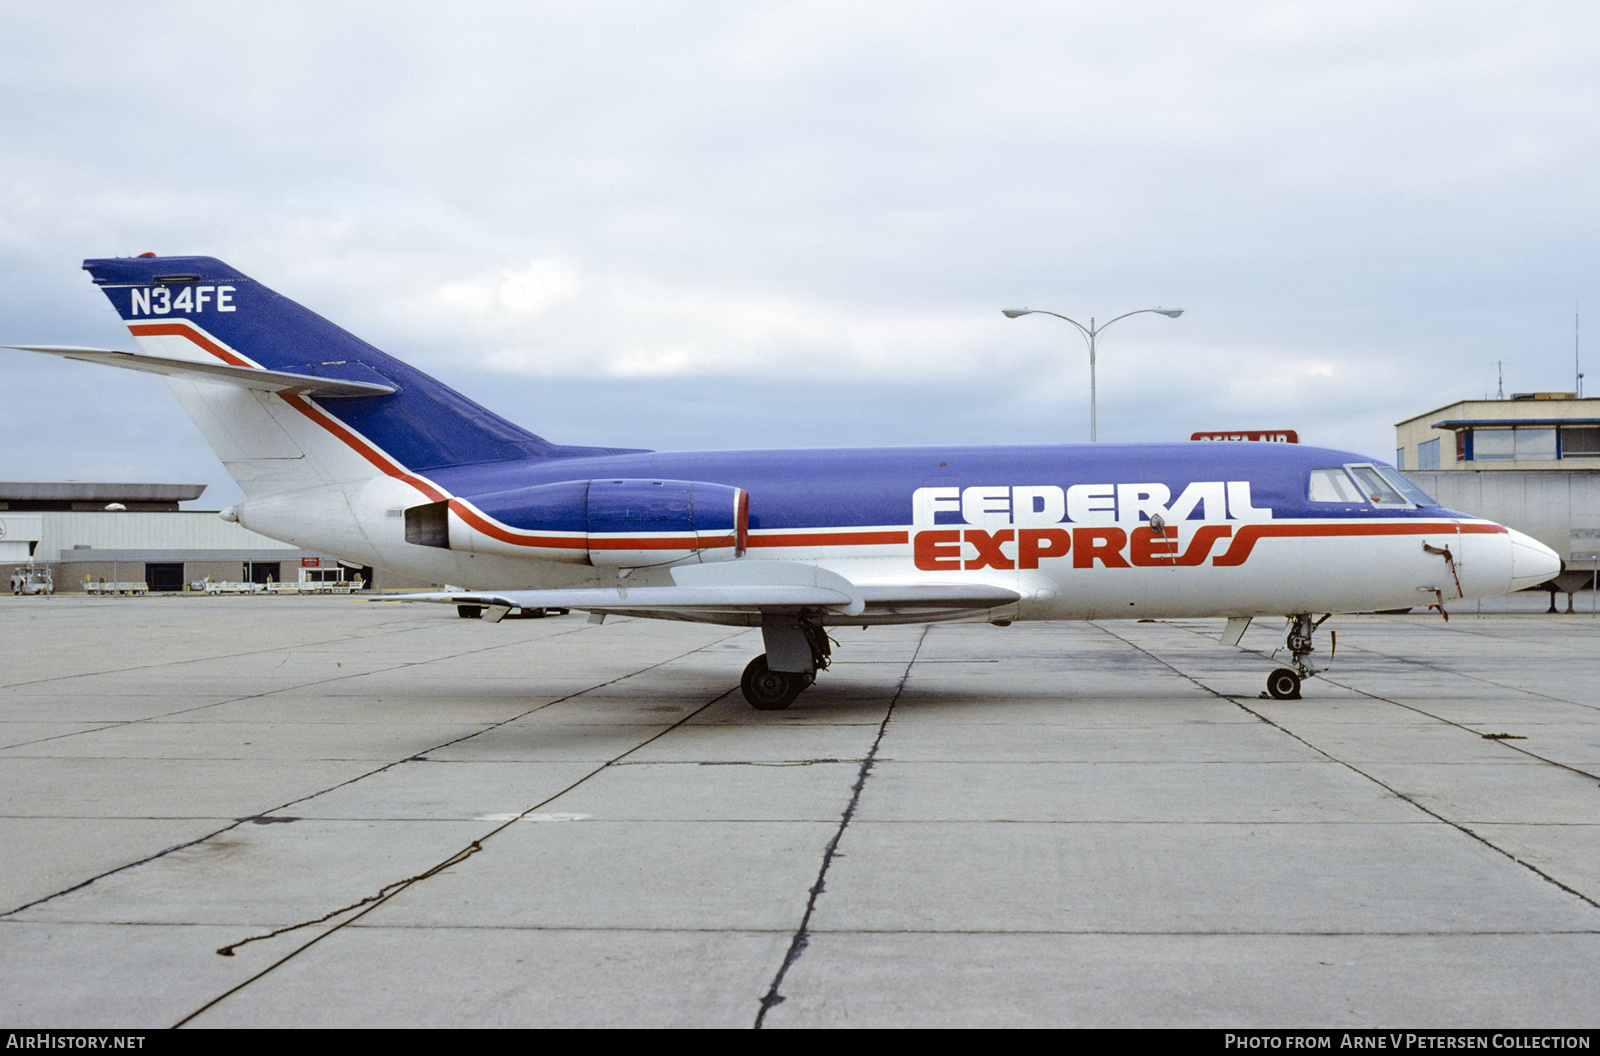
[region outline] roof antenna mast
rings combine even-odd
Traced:
[[[1575,398],[1583,398],[1582,383],[1584,375],[1581,371],[1580,350],[1580,319],[1579,306],[1575,304],[1574,331]]]

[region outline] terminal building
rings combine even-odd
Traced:
[[[413,588],[430,586],[392,573],[339,561],[335,557],[267,538],[220,518],[215,511],[182,510],[179,503],[199,499],[205,485],[54,482],[0,483],[0,563],[18,590],[18,570],[29,568],[48,575],[53,592],[101,591],[114,584],[140,584],[151,593],[203,589],[206,582],[269,585],[352,583],[359,578],[363,587]]]
[[[1569,593],[1592,583],[1600,559],[1600,398],[1579,398],[1573,393],[1524,393],[1507,399],[1459,401],[1396,424],[1396,465],[1445,506],[1491,519],[1515,528],[1548,545],[1564,558],[1565,570],[1555,581],[1556,588]]]

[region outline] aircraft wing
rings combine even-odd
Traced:
[[[825,588],[781,586],[764,588],[738,587],[683,588],[679,587],[590,588],[477,592],[449,592],[401,595],[378,600],[484,606],[486,619],[496,621],[512,608],[568,608],[602,612],[634,613],[675,612],[684,616],[745,613],[794,608],[841,609],[850,606],[850,596]]]
[[[201,362],[113,350],[71,346],[40,345],[36,346],[5,346],[19,350],[39,352],[82,361],[171,376],[187,376],[228,382],[248,388],[287,395],[304,395],[328,397],[352,397],[386,395],[396,391],[394,386],[267,370],[246,366]]]
[[[862,616],[864,622],[916,613],[926,620],[933,613],[962,613],[1014,604],[1022,597],[1015,590],[978,584],[880,584],[857,586],[842,576],[822,568],[783,561],[743,560],[710,564],[677,566],[667,570],[672,583],[629,586],[492,591],[456,591],[398,595],[383,600],[483,606],[486,618],[497,621],[513,608],[564,608],[690,619],[812,609],[847,617]]]

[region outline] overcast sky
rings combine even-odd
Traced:
[[[1043,307],[1086,322],[1156,305],[1186,309],[1180,320],[1138,314],[1105,331],[1098,346],[1100,440],[1181,440],[1198,428],[1289,427],[1308,442],[1393,458],[1394,422],[1462,398],[1493,396],[1502,359],[1506,393],[1574,388],[1574,312],[1587,312],[1599,369],[1600,7],[1583,3],[1377,2],[785,2],[219,3],[0,0],[0,342],[135,346],[79,265],[86,256],[212,254],[555,442],[671,448],[1086,441],[1088,436],[1088,355],[1073,327],[1044,315],[1005,320],[1002,307]],[[158,378],[0,351],[0,479],[207,482],[206,508],[239,496]]]

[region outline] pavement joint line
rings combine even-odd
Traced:
[[[1570,700],[1564,697],[1498,681],[1445,665],[1433,660],[1386,652],[1369,646],[1357,645],[1348,648],[1368,655],[1383,658],[1391,662],[1417,667],[1445,676],[1459,678],[1530,697],[1587,709],[1600,711],[1596,706]],[[1318,677],[1344,688],[1351,688],[1335,682],[1319,671]],[[1248,649],[1247,651],[1271,660],[1271,655]]]
[[[307,681],[290,686],[280,686],[257,693],[244,694],[151,716],[106,724],[90,730],[77,730],[3,747],[0,751],[113,729],[166,720],[244,701],[260,699],[284,692],[298,691],[374,674],[390,673],[445,660],[452,660],[527,643],[523,641],[499,643],[475,649],[433,657],[426,661],[407,661]],[[7,689],[38,685],[65,679],[122,674],[162,667],[180,667],[195,663],[207,663],[275,652],[291,652],[300,646],[283,646],[187,660],[166,664],[138,665],[107,671],[87,672],[1,687]],[[539,640],[579,632],[582,627],[557,632]],[[316,644],[334,644],[348,639],[326,639]]]
[[[625,766],[638,766],[642,765],[657,766],[665,765],[724,766],[789,767],[844,763],[862,761],[857,759],[829,758],[772,761],[676,760],[646,763],[634,762],[619,764]]]
[[[1590,710],[1600,710],[1598,707],[1518,685],[1512,685],[1455,668],[1425,657],[1388,652],[1366,644],[1347,645],[1347,650],[1384,658],[1390,661],[1422,668],[1443,675],[1462,678],[1482,684],[1540,699],[1548,700]],[[1493,638],[1497,641],[1518,642],[1518,638],[1481,629],[1449,627],[1441,621],[1437,625],[1430,622],[1422,628],[1436,635],[1451,634]],[[1220,642],[1219,637],[1178,621],[1159,621],[1182,627],[1198,637]],[[1254,654],[1272,663],[1281,645],[1270,652],[1243,646],[1236,646],[1240,651]],[[1510,618],[1500,614],[1475,618],[1485,620]],[[1333,682],[1321,672],[1317,675],[1326,681]]]
[[[402,661],[361,671],[353,671],[347,674],[334,675],[289,686],[280,686],[257,693],[251,693],[146,717],[111,723],[91,729],[76,730],[0,747],[0,753],[37,744],[142,724],[170,721],[175,717],[199,713],[209,709],[251,700],[261,699],[285,692],[294,692],[376,674],[385,674],[448,660],[454,660],[496,650],[529,644],[525,639],[512,642],[501,642],[475,649],[435,656],[425,661]],[[208,662],[277,651],[291,652],[296,646],[280,646],[273,649],[237,653],[219,657],[198,658],[164,666],[182,666],[192,663]],[[582,632],[586,625],[577,625],[541,637],[537,640],[541,642],[559,637]],[[72,676],[60,676],[61,678],[82,677],[95,677],[107,674],[117,674],[146,669],[146,665],[105,672],[95,672]],[[535,708],[503,721],[514,721],[539,708]],[[458,742],[453,741],[427,750],[434,751]],[[546,707],[571,697],[570,695],[540,706]],[[600,686],[596,686],[578,692],[587,692]],[[40,682],[18,684],[21,685],[36,685]],[[330,644],[337,640],[329,639],[324,644]],[[39,682],[55,681],[55,679],[46,679]],[[496,728],[491,725],[484,730]],[[648,666],[639,670],[649,670]],[[600,685],[613,684],[609,682]]]
[[[816,880],[809,891],[805,909],[785,956],[774,977],[767,993],[761,998],[753,1029],[762,1030],[767,1012],[785,1000],[780,989],[789,969],[797,962],[809,943],[809,926],[818,899],[825,889],[826,878],[840,842],[852,819],[897,703],[906,688],[913,667],[932,628],[924,626],[885,711],[872,745],[860,765],[850,799],[843,812],[837,829],[826,845]]]
[[[1504,736],[1489,736],[1472,727],[1430,712],[1425,709],[1363,690],[1355,686],[1325,678],[1330,683],[1370,699],[1382,701],[1463,731],[1483,740],[1489,740],[1505,749],[1519,753],[1539,762],[1560,768],[1600,783],[1600,775],[1541,755],[1520,745],[1512,743]],[[1555,698],[1560,703],[1571,703]]]
[[[1521,753],[1536,761],[1564,769],[1600,783],[1600,775],[1546,757],[1501,737],[1490,737],[1473,727],[1430,712],[1420,707],[1375,694],[1329,676],[1326,672],[1318,672],[1316,677],[1322,681],[1368,698],[1384,702],[1471,734],[1481,739],[1490,740],[1507,749]],[[1421,660],[1401,654],[1393,654],[1363,646],[1356,646],[1356,650],[1397,662],[1421,666],[1445,676],[1459,678],[1504,690],[1567,705],[1587,708],[1591,706],[1454,669],[1446,668],[1431,660]],[[1226,695],[1235,702],[1260,699],[1237,695]],[[1271,656],[1254,649],[1241,649],[1271,661]],[[1191,628],[1185,628],[1203,638],[1211,637]]]
[[[68,737],[90,734],[121,728],[143,720],[128,720],[116,722],[109,722],[102,725],[87,729],[83,729],[20,741],[10,744],[0,745],[0,752],[7,752]],[[19,725],[19,723],[10,723],[10,725]],[[56,725],[54,722],[47,725]]]
[[[199,837],[169,846],[143,858],[117,866],[72,885],[0,913],[0,921],[90,886],[98,881],[152,862],[178,851],[203,843],[262,817],[266,817],[366,779],[408,762],[426,761],[427,753],[441,750],[524,718],[533,713],[613,684],[707,648],[702,646],[610,680],[596,684],[544,703],[513,716],[484,726],[472,732],[378,767],[314,792],[290,800],[248,817],[236,819],[231,823]],[[703,706],[674,723],[673,727],[704,710]],[[270,694],[258,694],[234,699],[246,700]],[[708,645],[717,644],[728,639],[724,638]],[[609,766],[613,759],[601,766]]]
[[[1127,639],[1122,639],[1131,647],[1169,668],[1213,695],[1229,700],[1236,706],[1332,762],[1347,769],[1383,789],[1417,810],[1462,833],[1483,846],[1501,855],[1594,909],[1600,909],[1600,902],[1584,894],[1470,828],[1436,811],[1351,762],[1340,759],[1247,704],[1244,698],[1225,696]],[[1478,736],[1477,731],[1410,706],[1340,683],[1332,683],[1371,699],[1385,702],[1417,713]],[[1556,766],[1590,777],[1595,776],[1549,760],[1542,760]],[[1506,745],[1519,751],[1515,745]],[[1108,630],[1115,637],[1122,637]]]
[[[1600,927],[1589,928],[1451,929],[1430,928],[1408,929],[1381,928],[1361,930],[1329,928],[1267,929],[1176,928],[1167,930],[1101,927],[1070,928],[1020,927],[1011,928],[847,927],[816,929],[815,934],[833,936],[870,935],[930,936],[935,935],[1032,937],[1036,936],[1225,937],[1465,938],[1469,937],[1600,936]],[[650,927],[646,926],[496,923],[492,925],[452,924],[447,930],[462,931],[638,935],[671,934],[770,936],[788,933],[788,929],[728,925],[715,927],[694,926]],[[368,924],[361,927],[369,931],[424,932],[440,930],[437,924]],[[120,927],[163,927],[168,925],[133,921],[116,923]]]
[[[1091,819],[1053,818],[974,817],[966,819],[939,819],[942,824],[953,826],[990,825],[1010,825],[1044,827],[1093,826],[1140,826],[1237,827],[1267,823],[1283,827],[1318,827],[1351,826],[1365,828],[1405,827],[1428,823],[1422,820],[1333,821],[1312,819],[1258,819],[1235,820],[1205,819],[1181,821],[1108,817]],[[365,815],[325,815],[314,818],[296,817],[274,817],[264,814],[232,819],[238,823],[265,824],[294,821],[335,822],[364,822],[378,820],[398,820],[413,824],[457,824],[466,819],[433,817],[386,819]],[[45,820],[140,821],[192,820],[194,816],[38,815],[0,814],[0,819],[34,821]],[[613,767],[689,765],[693,766],[748,765],[763,767],[783,767],[815,765],[811,762],[781,762],[748,764],[711,762],[683,764],[668,761],[660,763],[611,763]],[[620,815],[612,818],[588,818],[583,823],[592,826],[660,819],[647,816]],[[928,824],[927,818],[883,818],[860,824],[881,827]],[[1593,823],[1555,821],[1540,824],[1548,828],[1593,829]],[[719,819],[722,824],[772,824],[771,819],[752,817]],[[69,888],[17,909],[0,913],[0,920],[24,909],[77,889]],[[1236,764],[1219,761],[1197,765],[1244,766],[1257,764]],[[1116,765],[1150,765],[1140,760],[1123,760]],[[863,759],[837,759],[837,764],[860,763]],[[97,877],[103,877],[137,863],[131,863]],[[879,757],[874,764],[898,761]],[[231,825],[210,835],[218,835],[236,826]],[[960,764],[919,763],[918,765],[966,765]],[[180,846],[204,841],[208,836]],[[1061,764],[1045,763],[1052,768]],[[1087,765],[1101,765],[1098,760]]]
[[[1236,699],[1235,704],[1331,761],[1372,782],[1423,813],[1464,834],[1482,845],[1530,871],[1538,877],[1595,909],[1600,909],[1600,902],[1562,882],[1540,868],[1461,823],[1454,820],[1431,808],[1353,763],[1338,758]],[[1354,690],[1364,696],[1392,704],[1396,702],[1359,690]]]
[[[64,680],[122,674],[164,668],[177,668],[198,663],[210,663],[278,652],[288,653],[305,648],[335,646],[353,642],[418,633],[422,631],[414,622],[397,622],[311,641],[276,645],[266,648],[248,649],[197,656],[182,660],[170,660],[99,670],[75,672],[22,682],[0,684],[0,690],[25,688]],[[518,639],[463,652],[431,658],[429,663],[492,650],[528,644],[526,640]],[[589,625],[579,624],[540,636],[539,641],[583,632]],[[416,662],[406,662],[387,667],[380,667],[364,673],[375,673],[413,666]]]
[[[499,824],[455,853],[424,872],[382,887],[379,892],[313,920],[244,939],[218,949],[217,954],[228,956],[239,946],[331,920],[353,910],[360,910],[319,933],[248,978],[218,995],[173,1024],[173,1029],[183,1027],[208,1010],[262,978],[324,939],[361,919],[404,891],[477,853],[490,839],[638,751],[682,726],[732,693],[730,688],[624,751],[609,759],[560,790],[532,805],[516,816]],[[731,635],[539,706],[521,714],[429,750],[433,751],[469,739],[489,730],[518,720],[533,712],[582,695],[705,650],[737,635]],[[423,753],[385,765],[381,770],[423,757]],[[308,799],[325,793],[328,789],[303,798]]]
[[[15,689],[46,684],[53,682],[80,678],[124,674],[141,671],[185,666],[197,663],[210,663],[218,661],[288,651],[309,646],[327,646],[377,637],[378,635],[367,633],[350,633],[342,636],[324,638],[314,642],[303,642],[292,645],[277,645],[265,648],[223,652],[176,661],[170,660],[99,670],[75,672],[22,682],[4,684],[0,689]],[[406,632],[402,629],[385,629],[385,635]]]

